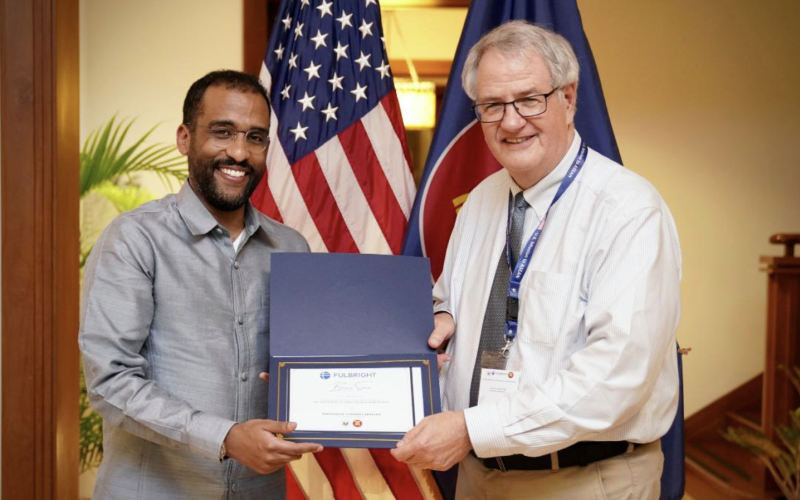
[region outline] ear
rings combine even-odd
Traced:
[[[177,147],[180,153],[184,155],[188,154],[190,143],[191,137],[190,132],[188,128],[185,124],[181,124],[178,128],[176,134],[176,139]]]
[[[569,124],[573,122],[576,110],[577,90],[577,84],[578,83],[574,82],[563,87],[561,91],[563,95],[567,113],[567,118]]]

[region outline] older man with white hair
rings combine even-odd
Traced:
[[[477,185],[460,212],[449,243],[443,272],[435,287],[435,328],[428,343],[441,349],[443,413],[426,418],[406,435],[393,452],[400,461],[442,471],[460,462],[457,499],[658,499],[663,458],[659,442],[670,426],[677,410],[679,385],[674,339],[680,311],[681,253],[673,219],[658,191],[646,180],[587,147],[574,127],[579,70],[578,62],[567,40],[551,31],[523,21],[511,21],[484,35],[469,52],[461,78],[492,154],[504,168]]]

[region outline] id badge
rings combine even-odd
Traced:
[[[489,368],[482,368],[479,392],[478,397],[478,404],[490,403],[507,395],[515,393],[518,388],[521,372],[517,371]]]

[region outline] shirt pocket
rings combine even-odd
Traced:
[[[572,300],[572,291],[575,279],[572,275],[538,271],[531,270],[525,280],[530,280],[527,284],[523,282],[520,299],[519,328],[518,333],[520,341],[554,346],[560,337],[565,318],[569,311]]]

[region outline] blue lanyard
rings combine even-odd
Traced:
[[[502,352],[503,356],[507,358],[510,347],[516,336],[518,327],[519,293],[521,283],[526,273],[534,251],[543,230],[550,211],[555,204],[572,183],[583,168],[587,154],[587,145],[582,140],[579,151],[568,172],[563,179],[558,190],[540,223],[524,247],[513,270],[510,280],[507,299],[506,322],[506,328],[505,332],[506,342]],[[506,256],[509,269],[511,266],[511,252],[510,233],[513,205],[510,193],[506,245]]]

